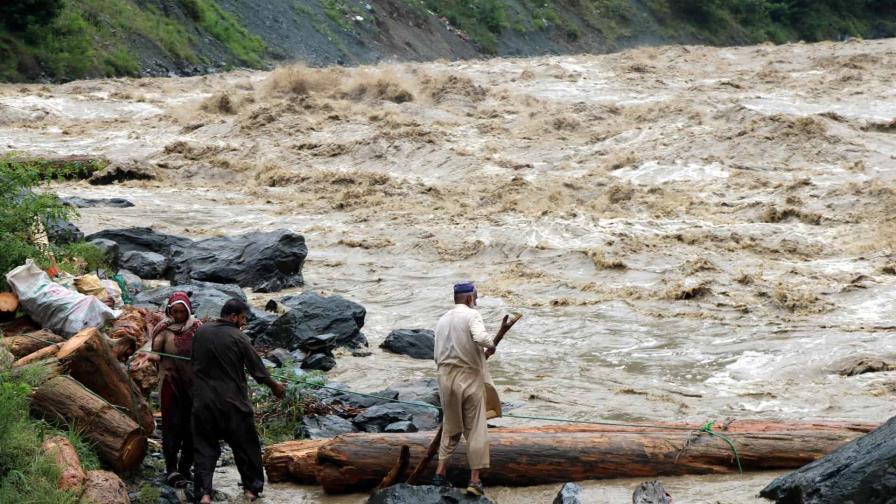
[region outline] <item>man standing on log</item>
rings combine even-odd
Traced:
[[[445,478],[447,460],[457,447],[462,433],[467,443],[467,457],[471,473],[469,484],[466,490],[470,494],[483,495],[484,491],[480,478],[480,470],[489,468],[490,462],[487,427],[487,392],[491,386],[486,359],[494,354],[497,342],[517,322],[518,316],[512,320],[505,316],[497,336],[493,339],[486,332],[481,314],[475,308],[477,301],[477,292],[473,283],[461,283],[454,286],[454,308],[440,318],[435,328],[435,360],[437,365],[440,398],[443,411],[442,435],[438,453],[438,464],[433,484],[437,486],[448,485]],[[499,409],[499,405],[489,405],[489,409]]]
[[[260,443],[248,394],[246,371],[259,383],[267,385],[276,398],[283,398],[285,386],[273,380],[255,351],[249,339],[240,329],[247,323],[249,308],[242,300],[231,299],[221,308],[221,319],[206,324],[197,332],[193,340],[192,357],[195,376],[193,411],[192,415],[195,451],[196,493],[202,504],[211,502],[213,493],[212,478],[220,453],[220,440],[226,441],[232,450],[246,498],[251,501],[256,499],[263,490],[264,480]]]

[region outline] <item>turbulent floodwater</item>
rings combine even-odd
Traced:
[[[193,237],[288,227],[305,235],[311,251],[305,269],[306,289],[341,295],[366,305],[372,357],[341,356],[331,377],[364,391],[382,390],[386,384],[435,375],[432,363],[382,353],[377,347],[391,329],[429,327],[450,304],[450,285],[459,278],[478,281],[486,324],[513,310],[525,315],[490,364],[503,399],[519,406],[514,413],[579,419],[703,421],[723,417],[881,421],[893,415],[896,372],[843,377],[833,371],[845,357],[896,354],[891,316],[896,297],[896,86],[896,40],[735,48],[675,47],[639,49],[606,56],[574,56],[311,70],[301,67],[190,78],[86,81],[60,85],[0,85],[0,150],[37,155],[85,154],[156,165],[161,180],[99,187],[74,182],[53,188],[62,195],[130,198],[133,209],[82,209],[79,224],[85,231],[139,225]],[[750,502],[774,474],[743,477],[665,479],[678,502]],[[278,485],[269,492],[275,502],[359,502],[364,497],[323,498],[317,490]],[[593,502],[625,502],[637,481],[586,484]],[[556,488],[494,489],[498,502],[549,502]]]

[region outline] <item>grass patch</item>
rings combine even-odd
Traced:
[[[231,14],[223,9],[213,0],[181,0],[186,7],[188,12],[201,27],[227,47],[243,62],[254,67],[262,66],[264,54],[266,47],[261,38],[251,33]]]
[[[36,504],[74,504],[79,502],[79,496],[72,492],[59,490],[57,484],[60,470],[51,459],[40,451],[40,447],[45,437],[55,434],[47,425],[29,418],[28,394],[31,390],[30,386],[15,379],[7,372],[0,372],[0,502],[16,502]],[[95,458],[76,435],[75,440],[83,447],[78,454],[90,465],[94,465]]]
[[[274,398],[267,387],[255,385],[253,389],[253,400],[259,434],[263,444],[268,445],[294,439],[297,430],[302,424],[302,417],[308,414],[319,413],[322,406],[309,392],[314,389],[313,384],[325,384],[325,378],[323,373],[314,371],[288,381],[285,396],[279,402]],[[284,363],[285,368],[291,368],[293,363]]]

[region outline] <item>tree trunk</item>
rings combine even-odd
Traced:
[[[87,477],[84,492],[82,496],[82,502],[91,502],[99,504],[130,504],[127,488],[119,476],[112,472],[95,470],[87,472]]]
[[[269,481],[274,482],[290,481],[303,484],[310,484],[317,483],[313,473],[307,470],[316,464],[318,449],[332,440],[329,439],[321,439],[317,440],[305,440],[289,441],[271,446],[264,451],[263,461]]]
[[[493,485],[519,486],[622,477],[646,477],[665,475],[732,473],[738,471],[732,449],[721,439],[697,432],[700,426],[694,425],[694,431],[639,428],[557,426],[517,429],[495,429],[490,431],[491,469],[483,473],[484,482]],[[349,434],[338,437],[318,448],[316,458],[307,453],[314,448],[298,440],[290,448],[297,455],[288,462],[279,461],[280,466],[287,465],[289,479],[307,482],[316,479],[329,493],[343,493],[369,490],[379,483],[396,462],[403,444],[410,447],[411,467],[421,460],[433,436],[433,431],[407,434]],[[757,422],[735,422],[723,433],[734,442],[745,470],[794,468],[816,459],[874,427],[869,425],[769,423]],[[464,483],[467,474],[464,443],[450,460],[448,476],[456,484]],[[275,471],[268,476],[274,481],[283,473]],[[281,445],[275,445],[268,450],[282,450]],[[434,467],[425,473],[431,478]]]
[[[17,359],[24,357],[34,352],[51,345],[64,342],[65,339],[49,331],[44,330],[20,335],[7,337],[0,339],[0,344],[4,345]]]
[[[9,292],[0,292],[0,321],[9,320],[15,317],[15,315],[19,307],[19,300],[15,293]]]
[[[66,367],[69,375],[113,405],[123,407],[143,429],[148,436],[155,430],[155,424],[150,407],[128,375],[126,368],[116,360],[107,339],[94,328],[90,328],[81,331],[68,340],[60,349],[56,356]]]
[[[35,415],[63,426],[73,426],[81,431],[86,440],[93,444],[99,456],[116,471],[129,471],[135,469],[143,460],[147,447],[147,439],[139,425],[128,415],[120,411],[69,376],[58,376],[45,382],[32,392],[31,409]]]
[[[51,456],[60,470],[58,488],[65,490],[80,490],[84,484],[86,479],[85,473],[81,466],[79,458],[73,445],[65,437],[59,436],[46,439],[41,447],[42,451]]]

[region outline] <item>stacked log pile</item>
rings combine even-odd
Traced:
[[[650,477],[668,475],[737,473],[738,467],[731,447],[720,438],[699,432],[700,425],[668,424],[661,428],[642,428],[603,426],[550,426],[531,428],[490,430],[491,468],[482,475],[486,485],[520,486],[623,477]],[[318,482],[328,493],[345,493],[369,490],[377,486],[395,465],[403,446],[410,447],[410,469],[420,461],[433,437],[432,431],[402,434],[346,434],[330,440],[293,441],[268,447],[263,459],[270,481]],[[760,470],[796,468],[819,458],[876,427],[872,424],[735,421],[722,433],[734,442],[744,470]],[[462,484],[467,474],[464,447],[462,443],[449,465],[448,477],[456,484]],[[431,463],[427,477],[431,477],[435,466]],[[673,428],[693,428],[692,432]]]
[[[138,309],[125,309],[123,315],[112,326],[110,339],[95,328],[84,329],[67,340],[47,331],[28,331],[25,326],[0,340],[0,347],[14,357],[13,371],[27,367],[41,367],[42,382],[33,388],[30,407],[33,415],[66,428],[73,426],[81,431],[84,438],[94,446],[101,459],[116,471],[131,471],[140,465],[147,451],[147,438],[155,429],[155,421],[149,404],[131,378],[123,362],[147,339],[144,312]],[[98,489],[108,476],[94,475],[93,480]],[[107,493],[114,492],[115,484],[105,484]],[[66,461],[65,450],[61,449],[60,463]]]

